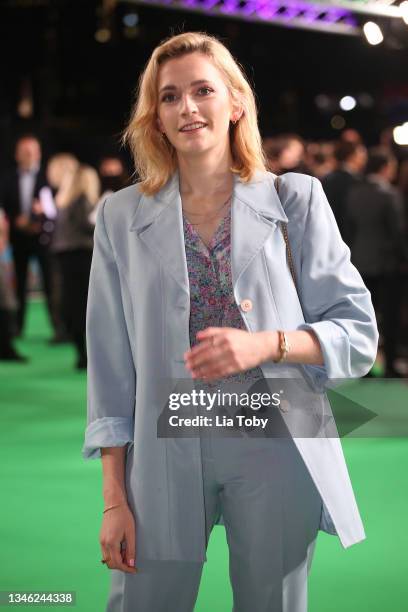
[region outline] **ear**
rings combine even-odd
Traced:
[[[156,125],[158,130],[162,133],[163,133],[164,129],[161,121],[159,117],[156,117]]]
[[[237,101],[235,102],[234,102],[232,106],[231,121],[235,123],[239,121],[243,115],[244,113],[244,109],[242,105]]]

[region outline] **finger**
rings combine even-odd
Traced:
[[[230,361],[226,358],[222,357],[216,361],[198,368],[199,372],[199,376],[208,380],[216,378],[221,378],[226,375],[230,368]]]
[[[225,331],[225,328],[221,327],[208,327],[203,330],[200,330],[196,335],[197,338],[202,339],[209,337],[213,335],[216,335]]]
[[[217,355],[214,355],[213,351],[207,353],[202,355],[193,362],[190,366],[191,374],[194,376],[201,376],[205,375],[208,370],[214,367],[218,366],[219,359]]]
[[[136,573],[135,568],[129,567],[122,559],[121,551],[120,547],[120,543],[114,546],[108,546],[107,549],[108,558],[107,565],[110,569],[117,569],[129,573]]]
[[[186,366],[193,370],[197,367],[200,367],[211,364],[218,361],[223,353],[219,348],[216,348],[212,346],[206,346],[204,350],[187,361]]]
[[[230,365],[226,365],[216,370],[214,369],[210,371],[204,376],[204,380],[210,381],[219,379],[224,378],[230,375],[235,374],[241,371],[237,368]]]
[[[125,542],[125,559],[124,561],[128,567],[133,567],[137,570],[135,566],[136,562],[136,551],[135,532],[130,531],[125,534],[126,541]]]
[[[212,339],[206,339],[197,344],[191,349],[184,354],[185,360],[189,362],[205,350],[207,350],[214,345]]]
[[[220,346],[222,343],[222,339],[223,333],[218,333],[199,340],[200,341],[189,350],[184,353],[185,360],[189,360],[193,357],[200,353],[207,348],[210,347],[214,348],[216,346]]]

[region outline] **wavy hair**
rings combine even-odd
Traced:
[[[96,205],[100,196],[100,181],[96,170],[90,166],[81,164],[77,158],[69,153],[60,153],[53,156],[49,161],[47,167],[47,176],[49,183],[57,190],[55,201],[58,208],[64,208],[68,206],[81,196],[86,197],[90,205]]]
[[[238,103],[244,111],[236,125],[230,124],[229,138],[233,163],[231,169],[233,173],[239,174],[242,181],[248,182],[257,169],[266,170],[267,166],[258,126],[255,96],[242,68],[233,57],[229,51],[218,39],[203,32],[186,32],[166,39],[155,48],[139,79],[136,94],[136,99],[129,122],[123,134],[123,143],[129,145],[134,159],[135,170],[139,178],[138,184],[140,191],[148,195],[153,195],[163,187],[177,168],[176,150],[167,139],[163,138],[156,125],[158,102],[157,86],[159,69],[164,62],[197,51],[207,56],[220,71],[233,101]]]

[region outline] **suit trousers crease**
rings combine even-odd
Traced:
[[[318,533],[322,508],[322,500],[292,438],[218,437],[207,433],[201,436],[201,447],[207,543],[219,513],[223,513],[229,552],[229,574],[233,595],[233,612],[307,612],[307,581]],[[134,575],[111,569],[111,585],[106,612],[193,612],[199,589],[203,566],[201,562],[165,561],[138,561],[136,552],[136,562],[139,572]],[[220,602],[219,607],[211,605],[215,612],[227,612]]]

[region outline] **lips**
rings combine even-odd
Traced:
[[[185,132],[189,132],[196,131],[207,126],[208,125],[203,122],[196,122],[185,125],[178,131]]]

